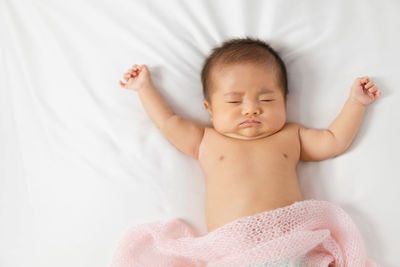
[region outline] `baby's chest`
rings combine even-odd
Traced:
[[[265,169],[279,168],[283,168],[289,165],[296,165],[299,158],[299,147],[298,138],[294,135],[286,134],[282,134],[260,140],[248,141],[241,140],[237,141],[230,138],[223,138],[209,134],[211,135],[206,136],[201,151],[199,155],[199,161],[204,170],[220,169],[236,171],[244,170],[245,171],[265,171]]]

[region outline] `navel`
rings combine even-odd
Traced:
[[[224,156],[222,155],[219,157],[220,158],[218,159],[222,161],[224,158]]]
[[[285,153],[283,153],[283,157],[286,158],[288,158],[288,155]]]

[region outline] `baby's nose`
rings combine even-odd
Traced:
[[[260,108],[256,105],[247,105],[247,106],[243,108],[242,113],[243,117],[244,116],[259,115],[261,112]]]

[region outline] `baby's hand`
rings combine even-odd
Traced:
[[[380,97],[381,93],[378,89],[378,87],[366,76],[362,77],[360,77],[355,80],[351,89],[351,99],[365,106],[370,104],[372,103]]]
[[[150,72],[145,64],[138,66],[140,65],[134,64],[125,74],[124,72],[123,78],[125,79],[126,83],[124,83],[120,80],[119,82],[121,87],[128,89],[131,89],[137,91],[142,89],[142,88],[151,86],[152,84]]]

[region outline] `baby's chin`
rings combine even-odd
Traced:
[[[274,132],[259,131],[253,127],[249,127],[245,128],[235,132],[219,132],[222,134],[229,137],[242,140],[254,140],[264,138],[269,136],[273,134]]]

